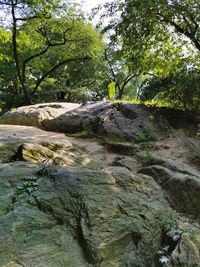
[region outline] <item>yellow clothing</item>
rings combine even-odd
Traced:
[[[115,94],[115,88],[116,82],[113,81],[109,83],[108,86],[108,100],[112,100],[114,98]]]

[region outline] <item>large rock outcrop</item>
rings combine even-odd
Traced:
[[[117,169],[112,172],[93,171],[74,168],[69,170],[53,167],[45,167],[23,163],[14,163],[1,166],[1,198],[4,199],[4,204],[1,208],[1,235],[0,254],[1,266],[6,266],[14,262],[27,266],[92,266],[153,266],[154,258],[160,247],[165,221],[172,216],[172,211],[164,197],[162,192],[153,179],[147,176],[133,174],[125,169]],[[9,177],[4,174],[9,171]]]
[[[83,105],[68,103],[60,103],[40,104],[19,108],[14,111],[5,113],[0,119],[0,123],[9,124],[27,125],[38,126],[46,130],[68,133],[75,133],[83,131],[102,137],[109,143],[113,143],[121,141],[136,142],[144,142],[151,141],[175,134],[173,130],[178,128],[183,130],[183,132],[191,132],[191,134],[198,134],[198,124],[192,116],[187,115],[183,112],[179,111],[174,112],[172,109],[149,107],[142,104],[137,105],[125,103],[95,102]]]
[[[72,111],[65,112],[50,120],[43,118],[38,125],[49,130],[48,132],[34,127],[7,125],[0,125],[0,240],[0,266],[5,267],[11,266],[42,267],[141,267],[199,267],[200,259],[200,220],[199,216],[200,194],[200,171],[199,167],[200,151],[200,141],[197,137],[197,125],[195,121],[189,123],[190,129],[186,129],[187,119],[181,112],[176,119],[169,116],[169,112],[148,107],[126,104],[97,103],[81,106]],[[62,133],[50,132],[50,130],[74,133],[75,138]],[[100,140],[96,136],[102,137],[107,142]],[[93,135],[87,136],[89,131]]]

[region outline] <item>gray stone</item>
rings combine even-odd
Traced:
[[[139,105],[108,103],[90,103],[77,108],[46,120],[43,116],[39,126],[64,132],[76,132],[91,133],[95,136],[102,137],[103,141],[91,136],[83,139],[67,136],[63,133],[49,132],[33,127],[6,125],[0,125],[0,163],[0,181],[0,266],[53,267],[61,266],[78,267],[147,267],[162,267],[198,266],[200,261],[200,248],[199,244],[200,236],[199,218],[200,206],[200,176],[197,164],[191,164],[192,158],[198,161],[199,153],[199,141],[193,138],[189,140],[184,129],[182,139],[175,147],[177,131],[161,113],[155,113],[159,110]],[[142,166],[145,158],[148,167]],[[37,109],[45,109],[46,107],[37,107]],[[58,107],[55,103],[54,110]],[[169,134],[170,138],[164,139]]]
[[[42,128],[43,126],[42,124],[43,120],[49,120],[57,117],[66,112],[68,112],[77,108],[81,105],[73,103],[40,103],[42,104],[38,104],[29,106],[25,106],[17,108],[16,110],[10,111],[6,113],[2,116],[0,118],[0,122],[1,124],[22,125],[34,126],[38,126]]]
[[[45,129],[72,133],[85,130],[89,130],[94,134],[103,137],[107,140],[109,139],[109,143],[116,143],[122,141],[142,142],[147,141],[154,140],[162,136],[166,136],[169,132],[166,127],[167,122],[163,122],[163,124],[158,125],[152,122],[151,117],[148,116],[152,113],[146,109],[145,109],[143,105],[136,105],[123,103],[96,102],[98,103],[87,104],[78,108],[71,112],[63,114],[56,118],[51,120],[44,120],[43,125]]]
[[[175,171],[169,169],[165,167],[158,165],[151,165],[153,166],[143,168],[138,171],[139,172],[150,176],[154,178],[161,186],[166,193],[171,204],[176,210],[187,215],[191,215],[195,218],[199,218],[200,210],[200,176],[194,176],[194,173],[189,173],[190,167],[187,171],[183,170],[181,172],[177,172],[178,167],[177,165]]]

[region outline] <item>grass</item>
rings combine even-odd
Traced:
[[[160,101],[156,100],[158,101],[153,100],[149,101],[142,101],[138,99],[126,98],[125,98],[121,100],[115,100],[112,102],[119,103],[124,103],[139,104],[143,104],[148,106],[148,105],[152,106],[161,107],[171,107],[171,104],[167,102],[163,101]]]
[[[114,136],[103,136],[103,141],[107,144],[115,144],[113,145],[118,144],[123,142],[123,140]]]
[[[143,166],[150,166],[156,164],[160,163],[159,162],[159,161],[155,156],[153,152],[149,150],[145,150],[147,151],[143,151],[142,153],[138,153],[137,158],[138,156],[138,160],[142,163]]]
[[[71,137],[82,138],[87,138],[92,136],[92,133],[90,131],[85,130],[71,134],[65,134]]]

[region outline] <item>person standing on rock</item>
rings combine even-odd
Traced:
[[[108,87],[108,100],[111,101],[114,99],[115,95],[115,88],[116,82],[112,80],[109,80]]]

